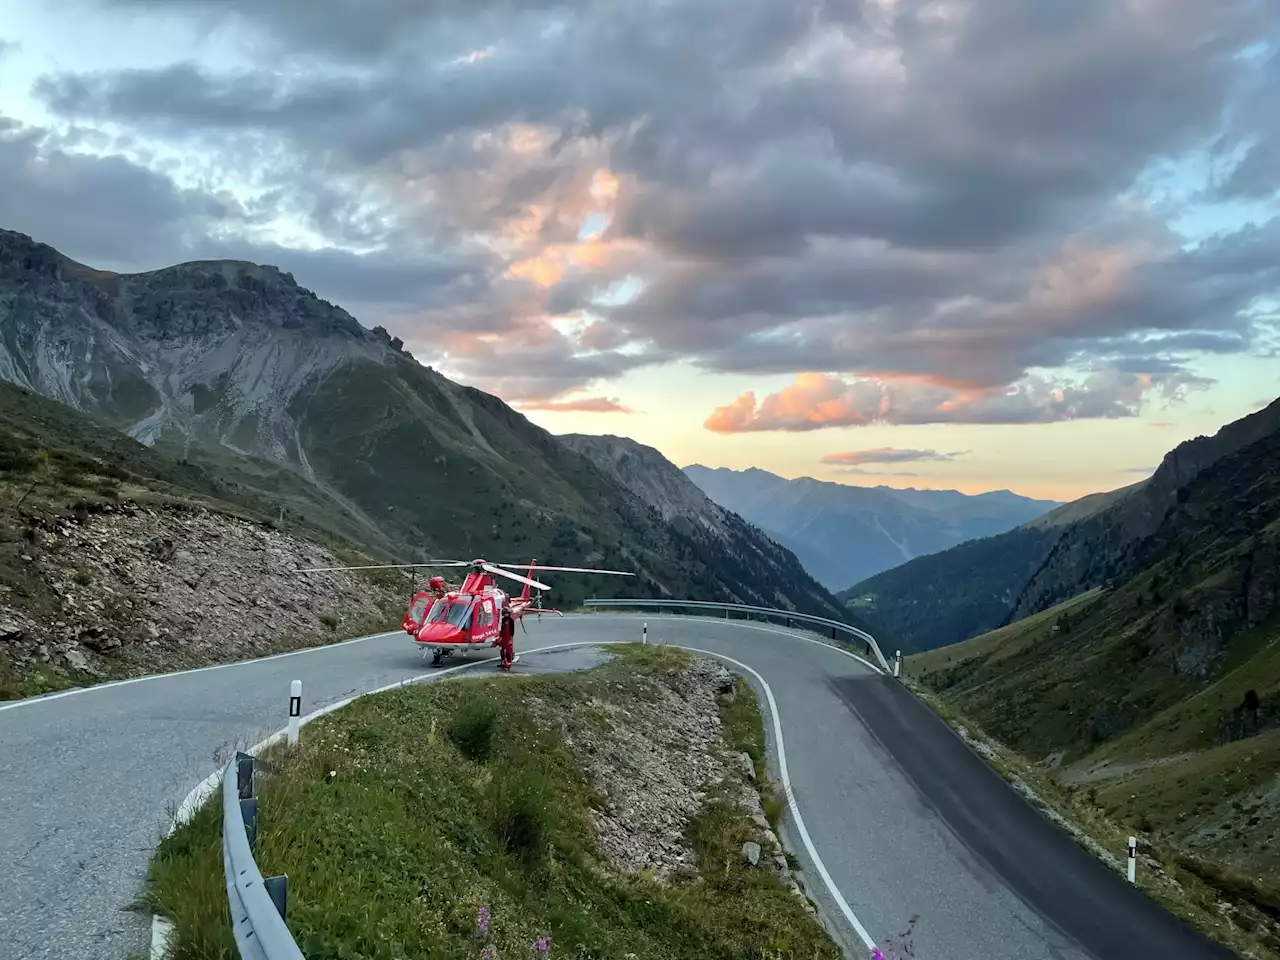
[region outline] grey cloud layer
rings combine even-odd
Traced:
[[[1181,377],[1194,353],[1253,350],[1264,323],[1246,313],[1258,298],[1280,290],[1280,221],[1271,220],[1188,250],[1153,211],[1117,199],[1153,161],[1205,145],[1219,158],[1237,156],[1215,188],[1220,196],[1270,198],[1280,185],[1275,94],[1280,91],[1280,61],[1257,45],[1280,38],[1280,19],[1271,0],[1006,2],[691,0],[687,3],[486,2],[170,0],[163,15],[241,25],[288,70],[225,74],[189,63],[157,70],[45,76],[35,90],[48,107],[74,123],[113,123],[205,152],[217,172],[252,170],[271,199],[333,242],[381,252],[311,254],[249,244],[325,294],[368,306],[419,351],[446,342],[451,369],[530,401],[676,354],[722,371],[902,374],[983,390],[1027,381],[1028,371],[1068,364],[1100,372],[1070,409],[1099,417],[1132,410],[1132,384]],[[116,214],[160,227],[138,258],[206,223],[218,228],[218,248],[262,211],[224,209],[124,160],[116,171],[63,157],[69,177],[126,179],[143,214]],[[603,238],[616,253],[544,291],[504,275],[509,262],[573,240],[585,185],[600,166],[619,176],[615,215]],[[632,303],[593,309],[607,318],[575,339],[542,326],[543,314],[572,315],[629,272],[647,283]],[[84,232],[83,251],[104,248],[112,210],[101,210],[100,228],[53,220],[50,241]],[[1021,420],[1047,415],[989,400],[975,416]],[[509,334],[507,345],[462,343],[457,330]],[[509,374],[515,348],[546,361],[526,375]],[[546,130],[533,151],[520,145],[513,123]],[[559,209],[528,236],[521,225],[538,206]],[[521,235],[513,255],[476,240]],[[102,10],[140,10],[142,0],[102,0]]]

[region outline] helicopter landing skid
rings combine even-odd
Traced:
[[[428,653],[432,653],[432,666],[440,666],[445,658],[452,655],[455,651],[451,649],[441,647],[429,648],[423,651],[424,660]]]

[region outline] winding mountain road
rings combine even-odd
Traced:
[[[649,642],[668,642],[732,658],[776,706],[794,801],[821,867],[812,860],[794,817],[783,826],[789,846],[800,858],[807,888],[853,958],[868,956],[850,916],[881,944],[916,918],[916,960],[1126,960],[1138,954],[1172,960],[1207,960],[1232,956],[1160,909],[1034,812],[939,720],[895,682],[831,646],[782,628],[711,618],[585,614],[535,623],[518,640],[522,670],[556,669],[557,654],[534,652],[555,645],[639,640],[641,619],[649,622]],[[214,769],[217,751],[256,742],[284,725],[289,681],[304,681],[304,713],[356,694],[430,672],[402,633],[392,633],[260,660],[126,682],[0,706],[0,927],[2,960],[120,960],[148,949],[150,918],[127,908],[141,887],[146,864],[178,803]],[[780,747],[768,723],[774,763]]]

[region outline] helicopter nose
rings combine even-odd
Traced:
[[[434,622],[423,625],[417,635],[418,642],[429,643],[455,643],[462,640],[462,631],[450,624]]]

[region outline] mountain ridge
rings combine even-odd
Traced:
[[[794,552],[811,575],[829,589],[839,589],[875,573],[978,536],[1007,529],[1057,506],[1054,501],[1035,501],[1012,494],[1013,502],[998,494],[971,496],[956,491],[900,490],[884,486],[868,487],[847,485],[805,477],[787,479],[756,467],[740,471],[691,464],[683,470],[711,499],[745,518]]]
[[[625,581],[593,575],[559,578],[551,601],[570,606],[597,591],[624,596],[674,596],[724,600],[761,595],[777,588],[759,568],[717,571],[707,546],[667,523],[629,489],[614,482],[591,461],[489,394],[454,382],[416,360],[383,328],[366,329],[346,311],[315,296],[282,270],[241,261],[195,261],[137,274],[115,274],[85,266],[22,234],[0,230],[0,377],[101,419],[168,456],[198,468],[387,559],[512,553],[570,565],[634,569],[638,575]],[[835,599],[795,581],[799,601],[839,613]]]
[[[1071,526],[1056,543],[1032,578],[1023,586],[1009,614],[1010,623],[1103,583],[1117,573],[1117,562],[1132,545],[1155,532],[1177,500],[1178,492],[1215,463],[1280,430],[1280,398],[1266,407],[1221,427],[1213,436],[1201,436],[1185,441],[1166,453],[1152,477],[1130,487],[1098,511]]]
[[[1189,439],[1168,452],[1152,477],[1109,492],[1092,494],[1062,506],[1004,534],[975,540],[868,578],[838,596],[882,634],[909,651],[923,651],[949,645],[1019,621],[1089,589],[1099,587],[1122,572],[1121,563],[1135,544],[1155,531],[1188,482],[1216,462],[1280,428],[1279,399],[1265,408],[1224,426],[1212,437]]]
[[[607,435],[568,434],[557,438],[593,461],[604,472],[656,510],[668,522],[700,545],[711,563],[732,579],[732,588],[738,596],[748,595],[751,605],[788,608],[836,620],[852,619],[841,603],[808,574],[793,552],[736,514],[716,504],[683,472],[656,449],[629,438]],[[746,570],[758,571],[753,577],[741,575]],[[761,588],[758,584],[770,584],[774,589]]]
[[[1217,870],[1200,874],[1264,910],[1273,925],[1280,916],[1280,856],[1273,845],[1280,804],[1274,787],[1280,766],[1280,427],[1272,414],[1229,425],[1205,443],[1170,452],[1172,501],[1147,535],[1109,544],[1115,551],[1108,581],[990,633],[909,659],[907,669],[989,733],[1044,766],[1069,787],[1087,787],[1093,803],[1139,832],[1242,872],[1249,882]]]

